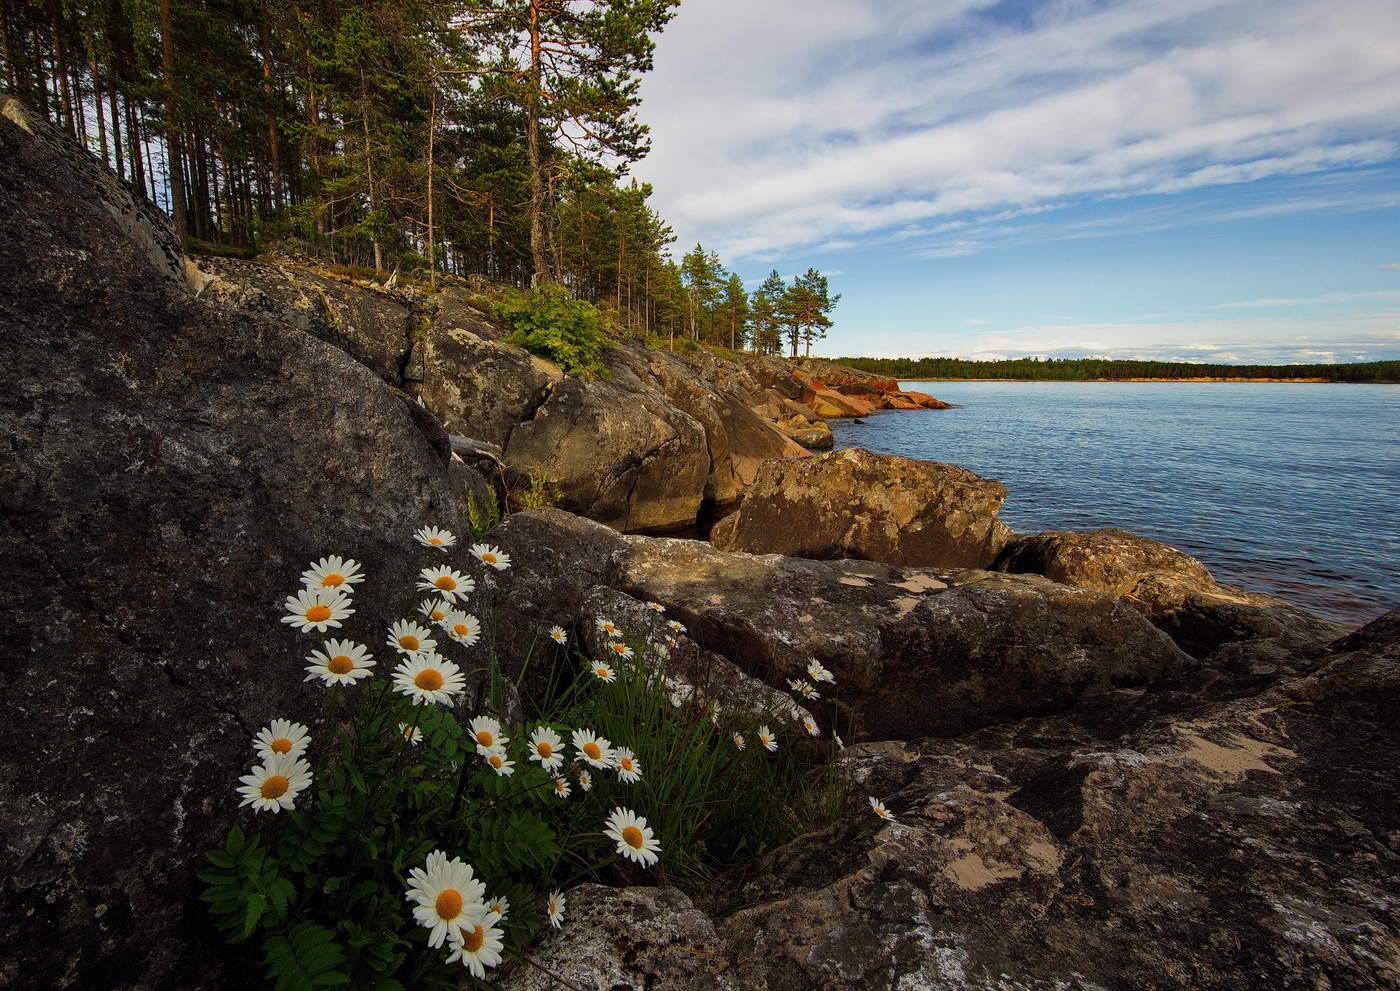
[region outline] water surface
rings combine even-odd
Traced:
[[[908,382],[903,387],[927,392],[961,407],[948,411],[888,412],[864,422],[831,421],[837,445],[958,464],[1005,483],[1009,492],[1001,517],[1018,532],[1117,526],[1167,543],[1197,556],[1223,581],[1282,597],[1352,627],[1400,604],[1400,386],[1328,384],[1176,383]]]

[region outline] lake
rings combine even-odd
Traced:
[[[925,392],[961,407],[945,411],[885,412],[863,422],[831,421],[837,445],[957,464],[1004,483],[1009,491],[1001,517],[1018,532],[1118,527],[1168,543],[1200,558],[1220,580],[1283,598],[1351,627],[1367,621],[1400,604],[1400,386],[1331,384],[1171,383],[907,382],[902,387]]]

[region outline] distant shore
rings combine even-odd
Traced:
[[[996,378],[976,378],[954,377],[930,378],[901,378],[900,382],[954,382],[967,381],[990,382],[1057,382],[1069,384],[1084,384],[1118,382],[1187,382],[1192,383],[1215,382],[1259,383],[1330,383],[1326,378],[1251,378],[1243,377],[1135,378],[1065,379]],[[1356,383],[1331,383],[1333,384],[1358,384]]]

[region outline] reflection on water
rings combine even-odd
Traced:
[[[879,414],[863,424],[833,420],[836,445],[959,464],[1006,484],[1009,494],[1001,516],[1019,532],[1116,526],[1177,546],[1200,558],[1222,580],[1289,600],[1351,627],[1400,604],[1400,387],[1331,384],[938,382],[905,384],[961,406],[957,410]]]

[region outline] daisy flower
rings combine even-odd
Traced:
[[[477,745],[479,754],[495,748],[502,747],[509,742],[509,738],[503,735],[499,721],[489,716],[482,715],[473,718],[470,724],[471,735]]]
[[[561,799],[566,798],[571,794],[571,787],[568,779],[562,776],[555,776],[553,784],[555,795]]]
[[[284,809],[293,809],[296,796],[312,784],[313,775],[310,766],[306,761],[288,754],[274,753],[272,757],[260,765],[253,767],[248,775],[240,777],[241,786],[236,791],[243,797],[240,806],[251,805],[256,812],[269,811],[276,813]]]
[[[432,624],[439,625],[444,621],[452,610],[451,604],[443,599],[430,599],[420,604],[419,613]]]
[[[308,728],[302,724],[283,719],[274,719],[254,737],[254,747],[259,757],[266,761],[278,754],[284,754],[294,758],[299,758],[305,753],[311,741]]]
[[[608,645],[609,649],[622,659],[631,659],[634,655],[633,648],[619,642],[615,642]]]
[[[617,638],[622,636],[622,630],[609,620],[600,616],[596,621],[596,628],[610,637]]]
[[[443,629],[451,639],[460,644],[469,647],[475,645],[481,637],[481,625],[475,616],[459,611],[452,611],[443,622]]]
[[[503,749],[495,749],[483,755],[486,763],[500,776],[511,776],[514,772],[515,762],[507,757]]]
[[[820,694],[815,686],[809,682],[801,681],[796,689],[797,692],[807,699],[812,700],[820,699]]]
[[[456,544],[456,538],[453,533],[445,529],[425,526],[413,534],[414,538],[422,545],[436,548],[445,552],[450,547]]]
[[[430,947],[440,947],[455,927],[471,927],[486,922],[485,885],[474,877],[473,867],[457,858],[448,859],[444,851],[434,850],[426,859],[425,869],[413,868],[407,880],[406,899],[413,903],[413,913],[419,924],[431,930],[428,940]]]
[[[642,776],[639,762],[630,748],[618,747],[614,753],[614,766],[617,771],[619,779],[624,783],[630,784],[640,780]]]
[[[685,625],[675,620],[669,620],[666,624],[674,633],[683,633],[687,631],[687,629]]]
[[[712,725],[718,728],[720,723],[718,706],[716,701],[712,700],[709,704],[708,709],[708,714]]]
[[[340,589],[348,593],[353,591],[352,586],[363,581],[365,576],[360,569],[360,565],[352,559],[343,559],[337,556],[328,556],[312,564],[310,568],[302,573],[301,580],[304,586],[309,590],[330,589]]]
[[[796,692],[800,691],[804,682],[799,679],[788,679],[787,681],[790,690]]]
[[[562,766],[565,760],[563,742],[554,730],[545,726],[540,726],[533,731],[530,738],[528,759],[539,762],[542,769],[549,772],[555,772]]]
[[[579,757],[595,768],[607,768],[611,766],[613,750],[611,744],[607,739],[582,729],[575,729],[572,734],[572,745],[578,750]]]
[[[323,633],[329,628],[339,628],[342,621],[356,611],[350,607],[350,600],[342,591],[331,589],[303,589],[294,596],[288,596],[283,607],[288,614],[282,617],[281,622],[292,625],[301,632],[315,631]]]
[[[327,687],[339,684],[353,684],[358,680],[371,676],[375,663],[367,648],[352,641],[331,639],[323,643],[323,650],[315,650],[304,659],[310,663],[304,669],[307,674],[303,681],[309,681],[319,677]]]
[[[568,639],[567,634],[562,627],[555,625],[549,631],[547,635],[557,643],[561,645],[566,644]]]
[[[845,749],[845,745],[842,739],[839,734],[834,734],[833,737],[838,749],[843,750]]]
[[[402,736],[412,745],[415,746],[419,744],[423,738],[423,734],[422,730],[415,726],[410,726],[408,723],[398,722],[397,727]]]
[[[775,752],[778,748],[778,744],[776,738],[771,732],[767,725],[763,725],[758,728],[757,735],[760,744],[770,752]]]
[[[476,978],[484,980],[487,967],[496,967],[502,962],[503,930],[491,924],[497,917],[488,915],[486,921],[471,927],[454,926],[455,934],[449,941],[451,949],[446,961],[449,965],[460,961]]]
[[[499,547],[482,543],[471,545],[470,553],[483,563],[499,571],[509,568],[511,561],[509,555],[501,551]]]
[[[401,661],[393,671],[394,691],[409,696],[415,704],[436,704],[451,705],[455,697],[464,691],[465,678],[457,664],[435,654],[420,654]]]
[[[577,772],[580,789],[585,792],[591,791],[592,786],[592,780],[591,773],[585,769],[579,769]]]
[[[809,734],[815,736],[819,736],[820,732],[815,720],[809,715],[803,717],[802,722],[804,727]]]
[[[659,614],[665,612],[665,608],[662,604],[652,601],[645,602],[645,607]]]
[[[868,801],[872,809],[877,816],[887,821],[896,821],[894,816],[886,808],[882,800],[871,796]]]
[[[549,896],[546,907],[546,913],[551,926],[555,928],[561,928],[566,906],[566,897],[556,889]]]
[[[810,661],[807,666],[807,672],[814,682],[824,682],[835,683],[834,675],[818,661],[814,659]]]
[[[402,653],[412,656],[422,653],[431,653],[435,651],[436,641],[432,639],[430,630],[410,620],[399,620],[391,626],[386,643]]]
[[[494,898],[488,898],[486,902],[486,907],[489,914],[495,916],[494,922],[500,922],[504,920],[508,914],[510,907],[508,898],[505,896],[498,896]]]
[[[645,818],[636,816],[631,810],[621,807],[616,807],[606,821],[605,835],[616,842],[618,853],[646,867],[656,864],[661,848]]]
[[[417,588],[424,591],[440,593],[443,598],[450,602],[465,601],[466,596],[475,589],[475,580],[446,566],[438,568],[425,568],[420,571]]]
[[[595,662],[592,666],[592,671],[595,676],[602,681],[610,683],[615,682],[616,676],[612,668],[605,662]]]
[[[746,749],[746,744],[745,739],[741,733],[735,732],[732,736],[732,740],[737,749],[741,751]]]

